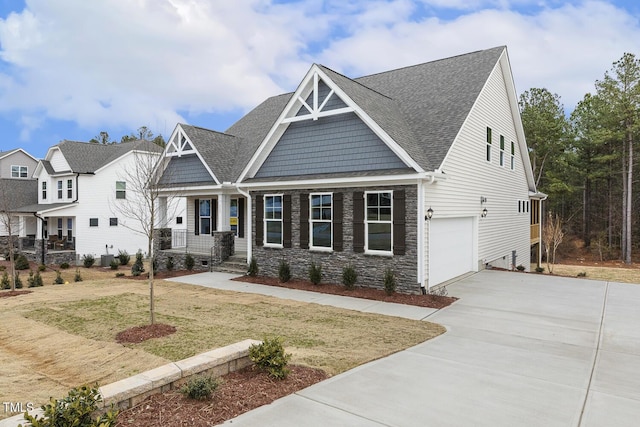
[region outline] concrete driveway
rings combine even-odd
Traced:
[[[236,426],[561,426],[640,426],[640,285],[634,285],[506,272],[483,271],[450,286],[448,294],[462,298],[453,305],[430,315],[425,319],[446,325],[448,333],[409,349],[359,367],[227,422]]]

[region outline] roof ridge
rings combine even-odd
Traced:
[[[357,80],[385,74],[402,70],[412,68],[423,66],[429,64],[434,64],[439,62],[446,61],[462,57],[476,54],[499,48],[506,48],[506,45],[500,45],[491,48],[476,50],[476,51],[459,54],[444,58],[441,58],[433,60],[405,66],[375,73],[358,77],[352,80]]]
[[[197,129],[203,130],[208,132],[212,132],[218,134],[228,136],[235,138],[241,138],[236,135],[231,134],[223,131],[220,131],[212,129],[205,128],[201,126],[187,124],[185,123],[181,123],[181,126],[188,126]]]

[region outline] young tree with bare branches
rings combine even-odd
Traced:
[[[544,222],[542,232],[542,239],[545,249],[547,268],[550,273],[553,273],[553,267],[555,263],[556,251],[563,239],[564,235],[562,228],[562,222],[559,215],[549,211],[547,216],[547,220]]]

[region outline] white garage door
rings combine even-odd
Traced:
[[[429,285],[433,286],[466,273],[474,270],[473,252],[474,234],[473,226],[474,222],[472,217],[466,218],[446,218],[434,219],[430,220],[429,261]]]

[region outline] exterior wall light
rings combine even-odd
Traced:
[[[484,218],[487,216],[488,212],[489,211],[485,208],[484,207],[481,213],[481,217]]]
[[[432,208],[430,207],[427,211],[425,216],[425,220],[430,220],[432,217],[434,212]]]

